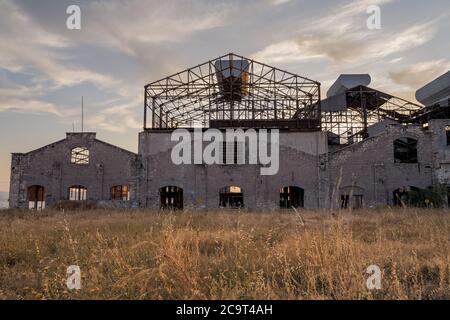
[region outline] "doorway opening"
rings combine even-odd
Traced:
[[[228,186],[221,189],[220,188],[219,197],[219,206],[225,208],[243,208],[244,206],[244,197],[243,192],[241,188],[237,186]]]
[[[45,209],[45,188],[42,186],[38,185],[34,185],[29,187],[27,191],[28,199],[28,208],[32,210],[41,210]]]
[[[280,190],[280,208],[292,208],[290,207],[299,208],[303,208],[304,206],[304,189],[301,188],[296,186],[285,186],[287,187],[282,187]]]

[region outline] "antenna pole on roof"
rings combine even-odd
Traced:
[[[81,100],[81,131],[83,134],[84,130],[84,99],[82,95]]]

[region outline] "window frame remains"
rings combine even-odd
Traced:
[[[245,206],[244,197],[244,193],[243,189],[239,186],[228,186],[221,188],[219,191],[219,207],[222,208],[238,209],[246,207]]]
[[[116,185],[111,187],[111,200],[128,201],[130,201],[130,189],[128,185]]]
[[[364,208],[364,195],[362,194],[353,194],[351,195],[347,193],[343,193],[342,195],[341,193],[341,209],[350,209],[348,208],[355,209],[359,209]]]
[[[71,151],[71,156],[70,160],[71,164],[80,165],[88,165],[90,161],[90,153],[89,148],[81,146],[77,146],[79,147],[72,148]]]
[[[44,209],[45,209],[46,197],[46,191],[44,186],[40,185],[32,185],[27,188],[27,193],[28,209],[33,210],[40,211]]]
[[[184,200],[183,195],[184,191],[181,187],[170,185],[172,186],[164,186],[159,189],[160,199],[160,210],[182,210],[184,206]]]
[[[293,207],[296,208],[304,208],[304,197],[305,191],[303,188],[296,186],[283,186],[285,187],[281,187],[279,192],[280,194],[280,202],[279,204],[280,208],[285,209],[289,209]]]
[[[418,163],[418,140],[413,138],[407,137],[403,137],[398,139],[394,140],[393,144],[394,148],[394,162],[404,164],[410,163],[408,164]]]
[[[86,201],[87,199],[87,190],[88,190],[85,186],[81,185],[73,185],[69,187],[68,192],[69,190],[69,195],[68,197],[69,201]]]

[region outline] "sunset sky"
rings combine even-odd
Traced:
[[[143,88],[145,84],[186,68],[231,52],[257,60],[321,82],[324,94],[340,73],[369,73],[372,78],[371,87],[411,100],[418,88],[450,69],[450,0],[363,0],[359,1],[337,0],[213,0],[169,1],[153,0],[99,1],[32,0],[24,1],[0,0],[0,191],[9,191],[10,152],[27,152],[65,137],[65,131],[80,130],[80,102],[83,94],[85,102],[85,131],[97,131],[97,138],[137,152],[137,133],[142,129],[143,99]],[[75,3],[81,7],[81,30],[68,30],[66,26],[66,7]],[[381,9],[381,30],[369,30],[365,24],[368,17],[366,10],[369,5],[379,5]]]

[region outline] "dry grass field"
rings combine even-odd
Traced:
[[[301,211],[301,216],[293,211],[267,212],[214,211],[204,212],[163,213],[150,211],[113,211],[95,210],[72,212],[50,211],[38,212],[0,211],[0,299],[450,299],[450,213],[442,210],[408,209],[381,209],[331,213],[326,211]],[[366,268],[374,263],[382,268],[382,290],[368,290],[366,286]],[[82,278],[81,290],[69,291],[66,286],[66,270],[69,265],[80,265]]]

